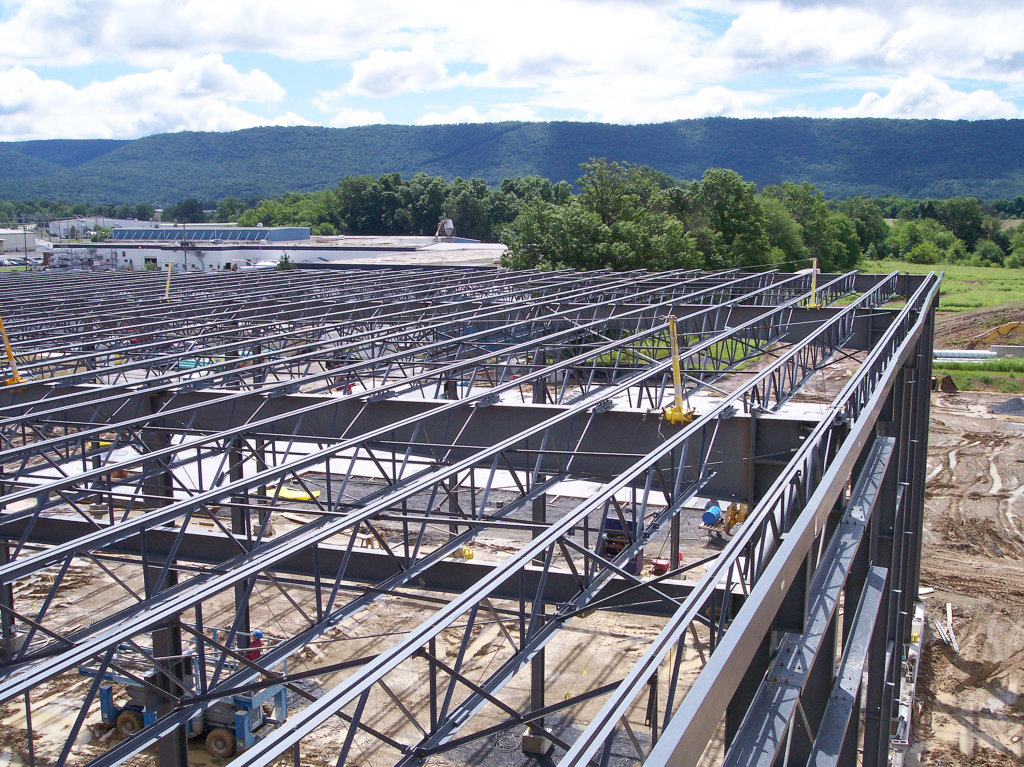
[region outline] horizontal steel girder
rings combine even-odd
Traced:
[[[346,558],[346,581],[375,584],[396,571],[386,552],[370,549],[349,550],[342,546],[321,543],[276,562],[267,572],[286,577],[311,579],[323,572],[337,572]],[[219,566],[224,562],[225,540],[220,533],[198,531],[185,533],[178,543],[176,530],[159,528],[147,531],[145,545],[149,556],[163,558],[176,546],[176,560],[180,566]],[[442,559],[417,576],[415,588],[444,593],[459,593],[494,572],[499,564],[465,559]],[[524,582],[505,583],[494,592],[495,599],[517,600],[522,586],[551,603],[564,601],[577,591],[576,576],[566,568],[552,568],[546,573],[542,591],[538,592],[543,567],[528,566],[523,569]],[[612,577],[594,597],[606,609],[655,615],[670,615],[671,602],[663,600],[638,603],[634,593],[623,593],[635,584],[621,577]],[[34,524],[33,541],[41,545],[58,545],[89,532],[90,526],[80,519],[64,516],[41,518]],[[132,536],[106,548],[104,554],[112,556],[138,557],[142,547],[139,536]],[[684,598],[693,587],[692,583],[668,579],[659,582],[659,589],[675,600]],[[19,535],[27,524],[23,522],[10,526],[9,532]]]
[[[257,411],[261,419],[275,418],[273,429],[250,431],[249,437],[326,444],[355,422],[362,432],[378,431],[393,423],[416,420],[416,426],[406,425],[371,443],[374,447],[436,459],[442,451],[448,460],[460,461],[473,455],[477,449],[509,438],[571,409],[560,405],[496,404],[478,408],[473,401],[430,417],[431,411],[450,401],[389,399],[370,402],[326,396],[294,394],[270,398],[255,394],[234,397],[231,408],[197,408],[189,419],[160,417],[153,425],[172,433],[223,431],[253,419]],[[670,429],[658,414],[611,408],[588,420],[566,421],[549,430],[548,456],[539,463],[541,473],[559,473],[570,456],[575,477],[611,478],[662,443]],[[743,473],[735,470],[760,457],[751,453],[749,415],[738,414],[721,422],[710,463],[724,467],[712,478],[707,492],[726,498],[748,502]],[[812,417],[761,414],[758,418],[758,451],[763,455],[761,484],[765,490],[774,477],[769,467],[782,465],[803,441],[815,421]],[[462,420],[459,411],[474,414],[459,436],[459,446],[449,450],[424,436],[442,432],[448,419]],[[222,395],[211,392],[174,393],[175,406],[186,410],[217,401]],[[507,450],[510,469],[533,471],[538,465],[537,451]],[[290,412],[317,407],[317,419],[288,418]],[[572,455],[560,454],[556,445],[574,445]],[[690,455],[690,466],[695,469],[699,456]],[[76,413],[68,410],[67,418],[74,420]]]

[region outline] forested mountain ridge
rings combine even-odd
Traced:
[[[912,198],[970,196],[992,198],[1024,195],[1024,120],[957,121],[868,119],[822,119],[781,117],[766,119],[711,118],[632,126],[572,122],[506,123],[422,126],[379,125],[340,129],[310,127],[263,127],[228,133],[179,133],[155,135],[131,141],[59,140],[0,143],[0,199],[48,198],[95,203],[150,202],[161,205],[192,197],[210,201],[228,197],[252,199],[332,187],[348,175],[397,173],[409,177],[419,172],[451,178],[481,178],[494,185],[506,178],[534,174],[556,181],[576,181],[587,158],[601,157],[649,166],[682,181],[699,178],[708,167],[730,168],[759,186],[790,181],[813,183],[829,197],[896,195]]]

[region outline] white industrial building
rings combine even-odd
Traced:
[[[34,227],[24,229],[0,229],[0,253],[9,254],[32,252],[36,249],[37,233]]]
[[[195,272],[274,267],[285,257],[298,266],[327,268],[347,265],[432,263],[493,265],[505,250],[503,245],[452,237],[406,236],[373,237],[312,236],[309,227],[244,227],[196,224],[176,227],[114,229],[108,241],[55,246],[50,265],[135,270],[154,269],[165,271],[171,263],[173,269]]]
[[[145,228],[149,229],[165,227],[173,228],[174,224],[164,224],[157,220],[150,221],[131,219],[125,219],[101,216],[80,216],[52,220],[47,223],[47,230],[51,236],[61,238],[84,237],[86,232],[94,231],[101,227],[113,229],[118,228]]]

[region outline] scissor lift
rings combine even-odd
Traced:
[[[258,740],[258,731],[268,725],[275,726],[284,722],[288,714],[286,691],[284,685],[273,685],[250,693],[230,695],[216,702],[190,720],[187,725],[188,738],[205,737],[205,747],[210,754],[217,757],[226,757],[249,748]],[[147,699],[146,687],[128,676],[108,670],[103,673],[99,696],[102,722],[115,727],[122,736],[130,737],[140,730],[156,721],[157,714]],[[90,666],[79,667],[79,674],[92,678],[97,677],[98,669]],[[115,690],[122,687],[127,696],[127,702],[115,703]],[[154,682],[158,672],[152,668],[141,675],[148,682]],[[197,657],[190,655],[194,689],[196,685]],[[132,666],[134,661],[118,658],[118,665]],[[273,714],[269,716],[263,704],[270,704]],[[286,661],[280,673],[287,674]]]

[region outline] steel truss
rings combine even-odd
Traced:
[[[42,686],[87,665],[97,672],[70,733],[49,734],[66,762],[89,716],[95,716],[102,672],[113,671],[147,690],[157,721],[81,764],[117,765],[156,743],[160,765],[186,764],[185,722],[227,695],[283,682],[309,699],[302,678],[323,679],[325,692],[235,760],[239,764],[303,763],[303,744],[332,732],[340,765],[359,747],[408,766],[514,729],[546,738],[560,763],[692,764],[716,750],[727,763],[851,763],[884,764],[900,659],[919,572],[931,335],[938,277],[820,275],[814,297],[809,273],[590,273],[412,270],[174,275],[168,302],[163,277],[151,274],[1,276],[0,304],[24,383],[0,388],[0,702],[22,707],[28,732]],[[623,662],[618,682],[596,684],[552,703],[545,647],[598,608],[660,615],[665,626],[634,665]],[[751,515],[698,580],[684,580],[692,564],[651,579],[636,575],[628,564],[652,541],[664,538],[676,563],[681,523],[696,495],[748,502]],[[402,598],[419,604],[418,620],[367,655],[345,658],[300,675],[285,672],[285,661],[382,602]],[[255,592],[273,590],[294,608],[297,628],[253,660],[247,657]],[[692,423],[672,426],[659,417],[672,396],[667,314],[677,317],[685,395],[697,411]],[[60,608],[74,591],[68,574],[84,568],[109,596],[88,626],[68,626]],[[853,372],[846,386],[815,412],[790,407],[792,400],[840,360]],[[511,554],[490,563],[451,559],[472,541],[498,532],[514,544]],[[564,513],[548,514],[548,496],[576,478],[596,483]],[[468,673],[474,637],[489,626],[498,636],[486,674]],[[599,547],[610,518],[628,532],[626,545],[613,555]],[[686,642],[701,658],[695,681],[682,674]],[[584,727],[574,724],[574,711],[595,700],[602,708]],[[30,602],[16,596],[26,583],[45,591]],[[438,650],[442,637],[459,636],[451,658]],[[409,677],[423,681],[413,692],[395,693]],[[907,300],[900,310],[883,306],[897,295]],[[298,523],[274,535],[284,516]]]

